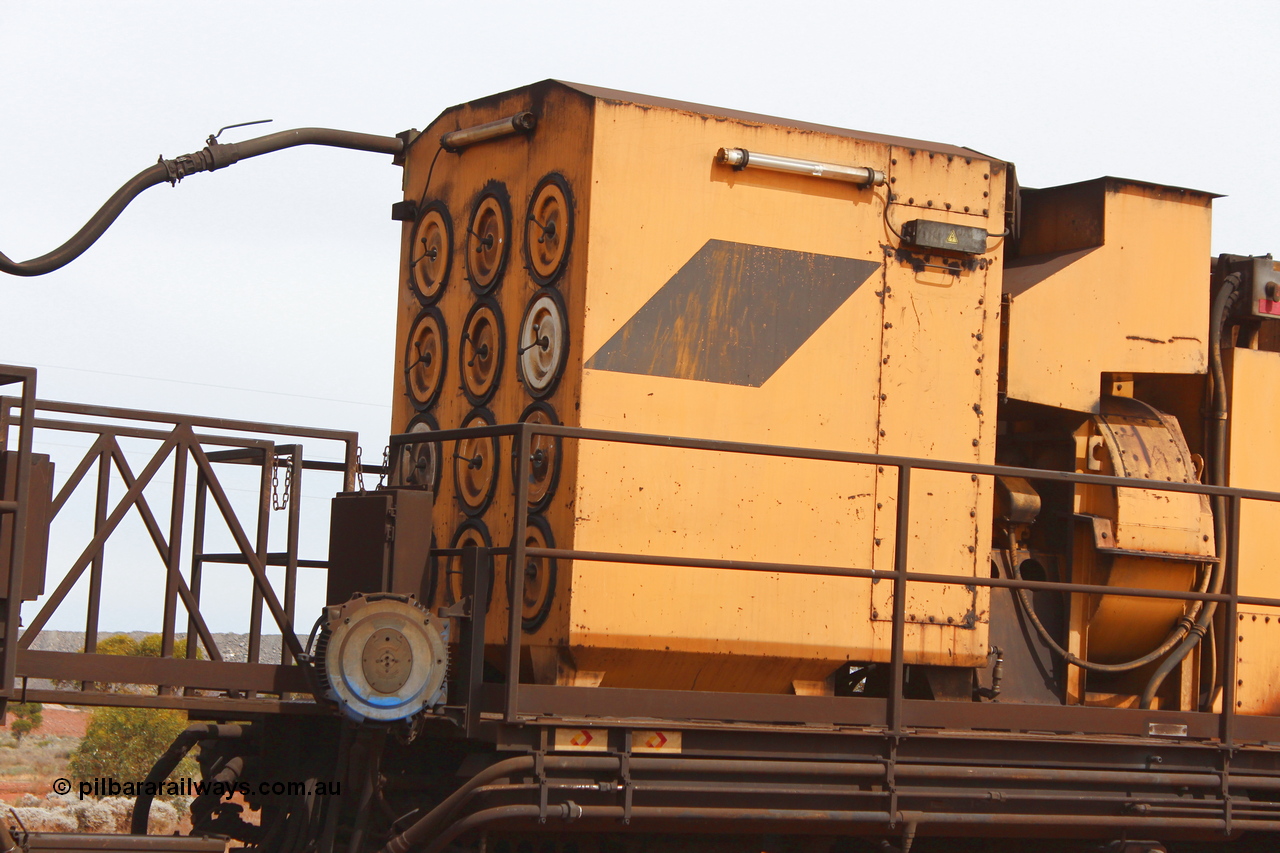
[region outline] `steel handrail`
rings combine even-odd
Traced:
[[[894,569],[886,570],[679,557],[528,547],[522,536],[515,536],[510,547],[489,549],[491,553],[506,555],[514,565],[521,565],[528,556],[653,565],[859,577],[890,580],[894,583],[888,719],[889,732],[901,733],[906,584],[912,582],[1068,592],[1225,603],[1229,625],[1235,621],[1239,604],[1280,607],[1280,599],[1238,595],[1237,585],[1240,508],[1243,500],[1280,502],[1280,493],[1261,490],[986,464],[719,440],[635,433],[554,425],[521,423],[392,435],[388,446],[394,466],[399,464],[401,448],[417,444],[437,444],[471,438],[510,437],[519,447],[516,454],[515,531],[527,526],[528,467],[532,438],[538,435],[572,439],[870,465],[898,470],[897,516]],[[1089,584],[937,574],[909,571],[907,563],[911,471],[923,470],[996,477],[1019,477],[1033,481],[1084,484],[1226,497],[1229,504],[1224,592],[1219,593],[1146,589]],[[1231,631],[1231,642],[1224,644],[1223,710],[1219,713],[1223,746],[1233,744],[1235,636]],[[507,652],[508,672],[518,672],[522,638],[520,609],[509,605]],[[518,718],[519,678],[509,678],[505,687],[504,720],[514,723]],[[522,601],[524,572],[508,572],[508,602]]]

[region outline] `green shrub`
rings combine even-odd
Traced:
[[[10,729],[16,740],[20,743],[23,737],[41,726],[43,722],[42,715],[42,705],[38,703],[23,703],[14,705],[10,708],[13,718]]]
[[[101,654],[134,656],[139,654],[139,643],[128,635],[122,634],[116,634],[99,640],[96,645],[96,653]]]
[[[162,709],[100,707],[93,712],[85,736],[77,749],[71,754],[70,767],[73,778],[86,781],[96,778],[113,778],[120,781],[143,781],[156,761],[187,726],[186,714],[181,711]],[[198,768],[194,759],[188,755],[170,775],[171,779],[198,776]]]

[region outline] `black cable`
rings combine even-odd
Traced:
[[[1104,664],[1088,661],[1071,653],[1058,644],[1036,614],[1029,592],[1026,588],[1018,588],[1017,598],[1036,631],[1049,648],[1069,663],[1090,671],[1105,673],[1117,673],[1131,671],[1146,665],[1163,656],[1192,630],[1197,609],[1201,602],[1196,602],[1191,613],[1180,617],[1175,627],[1158,647],[1140,658],[1117,664]],[[1014,536],[1009,533],[1009,564],[1015,579],[1022,581],[1016,558]],[[1210,576],[1206,574],[1206,582]]]
[[[1213,409],[1209,418],[1212,447],[1209,483],[1216,486],[1226,486],[1227,421],[1229,413],[1225,376],[1221,353],[1226,325],[1232,308],[1239,295],[1240,273],[1232,273],[1222,277],[1219,289],[1215,296],[1211,315],[1209,351],[1213,389]],[[1198,643],[1210,627],[1218,602],[1211,601],[1202,609],[1190,634],[1153,673],[1141,696],[1140,708],[1148,709],[1165,679]],[[1215,551],[1220,561],[1214,565],[1210,591],[1216,594],[1222,590],[1226,560],[1226,499],[1221,496],[1212,496]]]
[[[442,146],[438,146],[436,152],[431,161],[418,206],[419,210],[423,208],[426,202],[427,192],[430,185],[436,163],[440,155],[444,150]]]
[[[889,219],[889,208],[893,202],[891,200],[892,195],[891,191],[886,190],[886,193],[882,210],[883,218],[886,227],[901,243],[902,237],[899,231],[893,227]]]

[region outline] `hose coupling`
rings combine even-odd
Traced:
[[[240,159],[239,147],[236,143],[224,144],[213,142],[200,151],[182,155],[172,159],[159,158],[158,162],[166,168],[168,182],[174,186],[186,176],[206,171],[211,172],[237,163]]]

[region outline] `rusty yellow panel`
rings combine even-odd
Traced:
[[[992,181],[992,163],[975,153],[967,157],[955,154],[934,152],[918,148],[894,145],[891,149],[888,173],[890,188],[897,204],[903,207],[894,214],[899,222],[917,218],[936,219],[938,214],[948,212],[967,214],[986,219],[993,209],[1003,208],[1003,182],[1001,174]],[[993,200],[992,186],[998,187],[999,193]],[[1003,228],[992,229],[998,234]],[[983,226],[981,222],[967,223]]]
[[[1280,446],[1280,425],[1277,421],[1274,404],[1276,391],[1280,386],[1280,353],[1246,349],[1232,349],[1227,367],[1231,391],[1230,444],[1228,484],[1235,487],[1273,491],[1280,483],[1280,456],[1273,450]],[[1241,505],[1239,571],[1239,593],[1248,596],[1280,598],[1280,504],[1246,499]],[[1274,616],[1280,612],[1280,608],[1250,608]]]
[[[581,421],[592,426],[789,445],[992,461],[995,431],[980,426],[995,404],[994,370],[998,335],[984,335],[988,305],[998,305],[999,277],[993,268],[951,273],[897,259],[886,269],[884,245],[894,244],[878,193],[797,176],[733,171],[711,165],[710,156],[721,145],[886,170],[891,151],[885,144],[767,126],[711,121],[685,113],[613,104],[597,107],[590,283],[583,336],[589,358],[583,381]],[[892,525],[892,483],[868,468],[584,444],[579,450],[578,547],[864,567],[877,566],[878,513]],[[770,690],[786,690],[796,678],[821,678],[847,659],[888,659],[887,633],[868,620],[876,595],[868,581],[719,571],[576,564],[569,643],[583,668],[619,670],[613,643],[672,655],[651,665],[672,685],[744,690],[742,676],[718,678],[719,666],[685,670],[674,655],[758,655],[754,678]],[[958,486],[922,471],[913,540],[921,569],[970,577],[990,559],[976,508],[989,501],[988,485],[960,476]],[[938,627],[910,633],[908,660],[972,666],[985,656],[985,596],[964,587],[917,587],[919,620]],[[806,275],[748,297],[774,300],[758,325],[739,323],[735,338],[716,347],[714,313],[743,310],[738,292],[756,263],[786,270],[789,257]],[[981,197],[995,170],[989,162],[937,157],[933,185],[922,167],[908,174],[938,197]],[[855,282],[797,341],[783,299],[811,286],[815,274]],[[989,227],[989,220],[939,203],[936,210],[900,214]],[[973,357],[957,360],[947,348],[962,347]],[[911,398],[932,400],[924,417]],[[747,357],[778,349],[773,362]],[[990,221],[1002,223],[1003,210],[992,204]],[[963,411],[969,419],[958,431],[951,421]],[[899,320],[895,339],[888,317]]]
[[[1208,565],[1193,558],[1214,556],[1213,521],[1207,497],[1163,492],[1140,488],[1117,488],[1083,485],[1075,489],[1075,506],[1078,513],[1075,571],[1080,582],[1177,591],[1189,591]],[[1177,420],[1136,399],[1106,396],[1100,403],[1101,411],[1076,431],[1077,471],[1127,477],[1142,481],[1187,483],[1196,481],[1195,466]],[[1135,659],[1158,647],[1188,606],[1183,601],[1114,596],[1075,597],[1072,618],[1086,639],[1079,637],[1088,659],[1108,664]]]
[[[1192,483],[1197,479],[1193,460],[1177,420],[1140,401],[1124,398],[1110,398],[1103,403],[1104,415],[1096,419],[1099,434],[1110,455],[1111,471],[1114,475],[1160,482]],[[1135,551],[1206,556],[1215,555],[1211,507],[1207,496],[1133,488],[1116,489],[1116,514],[1111,547]]]
[[[581,422],[593,427],[808,447],[874,451],[876,377],[864,369],[878,358],[881,209],[870,191],[806,178],[713,167],[715,150],[727,146],[884,169],[885,148],[860,141],[729,122],[710,122],[687,113],[612,104],[597,106],[590,270],[583,341],[589,359],[583,379]],[[859,580],[658,567],[577,564],[574,568],[569,640],[579,667],[606,670],[605,682],[783,692],[795,678],[823,678],[848,657],[870,583]],[[578,447],[577,547],[869,568],[875,471],[858,466],[588,443]],[[755,269],[793,271],[793,281],[765,281],[748,293]],[[798,308],[818,315],[806,324],[770,312]],[[742,313],[720,324],[716,309],[733,304]],[[812,308],[788,303],[787,296],[812,298]],[[703,346],[709,334],[724,337],[718,346]]]
[[[1004,272],[1004,289],[1008,305],[1007,391],[1009,398],[1091,413],[1098,410],[1102,372],[1165,373],[1204,373],[1207,363],[1208,301],[1205,297],[1208,273],[1211,194],[1108,178],[1040,192],[1054,194],[1037,211],[1023,210],[1028,234],[1023,249],[1044,252],[1010,262]],[[1075,214],[1069,229],[1038,228],[1036,217],[1053,221],[1058,206]]]
[[[405,197],[422,204],[420,219],[405,228],[395,429],[457,426],[478,415],[508,424],[527,412],[533,389],[517,370],[521,345],[520,321],[540,293],[537,205],[548,175],[559,175],[574,223],[564,271],[549,287],[561,299],[568,349],[561,380],[543,399],[561,423],[607,429],[992,463],[1001,243],[981,259],[938,257],[900,247],[893,223],[918,218],[1003,231],[1004,167],[967,151],[921,144],[728,114],[713,118],[692,107],[546,82],[449,110],[428,129],[410,155]],[[561,561],[553,584],[544,567],[530,569],[551,602],[527,637],[536,678],[576,683],[789,692],[794,680],[821,680],[847,660],[888,660],[890,599],[863,579]],[[559,488],[538,516],[557,547],[869,568],[892,565],[895,474],[874,467],[567,440],[560,451]],[[962,584],[988,566],[990,482],[920,471],[912,493],[911,568],[957,576],[957,585],[910,589],[907,661],[960,666],[981,665],[986,659],[986,595]],[[449,547],[463,531],[501,548],[513,539],[510,447],[474,444],[441,447],[436,541]],[[734,169],[714,162],[721,146],[881,170],[894,182],[876,190],[800,175]],[[442,132],[498,119],[526,108],[539,116],[536,132],[439,155],[435,143]],[[441,295],[425,307],[419,278],[437,259],[438,232],[452,228],[452,260]],[[507,565],[500,554],[487,638],[493,654],[505,637]],[[490,196],[505,197],[512,224],[499,241],[476,247],[492,227],[472,227]],[[441,393],[414,406],[435,361],[435,333],[419,325],[431,309],[445,339]],[[436,603],[449,603],[458,566],[440,559]],[[501,282],[491,287],[475,259],[500,258],[507,251]],[[497,348],[504,352],[492,394],[475,399]],[[482,309],[497,317],[464,338]],[[482,508],[465,506],[492,487],[492,499]],[[430,209],[447,225],[427,226]]]
[[[533,401],[518,373],[520,323],[540,289],[530,269],[540,247],[527,217],[536,194],[556,175],[566,188],[567,220],[560,222],[565,266],[552,286],[561,296],[570,326],[583,309],[579,298],[586,281],[585,247],[589,238],[591,109],[594,99],[550,81],[448,109],[421,134],[407,156],[404,197],[420,206],[418,221],[404,224],[391,432],[462,426],[475,413],[500,424],[517,422]],[[503,438],[495,453],[487,442],[439,447],[434,534],[438,547],[486,543],[503,548],[512,541],[513,492],[510,442]],[[496,120],[524,110],[533,110],[541,120],[535,131],[486,142],[455,152],[443,151],[438,142],[443,133]],[[570,345],[560,382],[542,402],[559,422],[576,426],[581,353]],[[569,599],[551,590],[526,608],[536,617],[543,603],[549,604],[531,641],[551,642],[563,637]],[[572,488],[560,487],[541,510],[556,545],[572,545]],[[506,558],[495,557],[495,591],[485,634],[491,646],[504,642],[507,633]],[[450,604],[460,583],[458,559],[441,557],[435,563],[435,605]],[[475,222],[488,197],[497,200],[495,251],[479,253]],[[420,320],[434,312],[441,344],[432,350],[421,345]],[[455,486],[460,479],[480,497],[492,489],[487,508],[468,508]],[[475,342],[464,338],[483,300],[496,307],[487,324],[479,324]],[[490,396],[469,399],[465,389],[479,387],[487,375],[493,377]],[[560,483],[573,483],[574,457],[560,458]],[[490,277],[485,295],[478,277]],[[467,463],[482,455],[478,469]],[[545,565],[537,581],[548,580]],[[428,289],[432,274],[441,279]],[[431,364],[420,363],[426,350]],[[425,387],[437,389],[429,399]]]
[[[1275,688],[1280,682],[1280,617],[1272,608],[1266,612],[1252,609],[1238,613],[1236,639],[1237,669],[1236,704],[1238,713],[1254,715],[1280,716],[1280,692]]]
[[[995,398],[994,365],[998,364],[998,313],[999,273],[995,268],[964,270],[954,274],[921,265],[921,257],[887,259],[878,404],[877,448],[880,453],[973,462],[993,462]],[[910,570],[972,576],[989,571],[990,514],[973,510],[990,505],[992,485],[988,477],[918,470],[913,472],[908,566]],[[914,584],[908,589],[907,618],[912,621],[974,627],[986,611],[987,589],[961,585]],[[878,480],[875,567],[884,571],[893,569],[897,499],[897,472],[888,468]],[[989,162],[969,163],[937,157],[934,168],[941,172],[966,172],[989,176],[993,167]],[[886,620],[892,615],[891,585],[878,584],[872,598],[872,619]],[[951,221],[965,221],[952,213]]]

